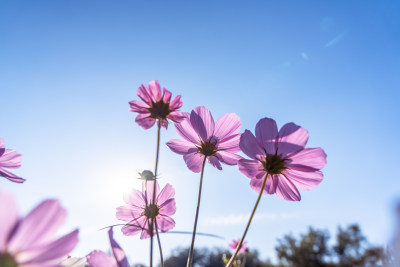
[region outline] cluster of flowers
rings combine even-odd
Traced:
[[[168,231],[174,228],[175,222],[171,217],[176,211],[173,187],[168,183],[160,192],[157,176],[161,128],[168,128],[169,121],[174,122],[177,133],[183,139],[172,139],[166,145],[175,153],[182,155],[187,167],[195,173],[201,172],[199,192],[190,252],[187,267],[192,266],[192,258],[198,218],[203,177],[206,162],[222,171],[221,163],[229,165],[238,165],[238,170],[250,179],[250,187],[259,194],[245,231],[242,238],[232,243],[231,248],[235,249],[234,255],[227,261],[227,266],[234,264],[236,256],[247,249],[243,242],[262,194],[275,194],[283,200],[300,201],[302,197],[297,189],[310,190],[316,187],[323,179],[322,169],[326,163],[326,155],[321,148],[305,148],[308,138],[308,131],[293,123],[286,123],[279,131],[275,121],[270,118],[263,118],[255,125],[255,134],[248,130],[240,133],[241,122],[239,117],[233,113],[223,115],[215,122],[210,111],[202,106],[196,108],[189,113],[177,111],[183,106],[180,94],[171,100],[172,94],[165,87],[162,91],[158,81],[151,81],[148,87],[142,84],[136,93],[143,102],[134,100],[129,102],[131,111],[139,113],[134,121],[147,130],[156,124],[158,129],[157,140],[156,162],[154,171],[141,172],[142,190],[134,190],[123,198],[127,206],[117,207],[116,218],[126,222],[121,231],[126,235],[135,235],[140,233],[140,239],[149,238],[153,244],[153,236],[157,236],[162,267],[163,263],[161,245],[158,233]],[[57,266],[57,262],[74,248],[78,241],[78,229],[56,240],[53,238],[58,228],[64,221],[66,213],[57,200],[46,200],[37,207],[23,219],[19,219],[13,198],[0,191],[0,202],[2,206],[0,210],[0,266],[15,267]],[[87,262],[91,267],[120,266],[129,266],[125,254],[113,238],[113,231],[110,227],[109,236],[114,258],[101,251],[94,251],[87,256]],[[17,183],[23,183],[22,179],[3,168],[20,168],[22,156],[12,150],[5,149],[4,142],[0,138],[0,176]],[[248,160],[237,154],[241,151],[250,158]],[[150,266],[152,266],[152,245],[150,255]]]

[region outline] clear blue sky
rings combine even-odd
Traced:
[[[146,131],[134,123],[135,114],[128,112],[128,101],[137,99],[136,90],[142,84],[157,79],[175,95],[182,94],[184,112],[202,104],[212,111],[215,119],[226,113],[234,112],[242,118],[242,130],[253,130],[257,121],[265,116],[274,118],[279,126],[292,121],[310,131],[309,147],[323,147],[328,155],[324,181],[314,191],[302,191],[302,202],[296,203],[281,200],[274,196],[264,196],[247,239],[249,247],[260,250],[262,258],[273,258],[276,239],[287,233],[297,234],[306,231],[309,225],[334,231],[337,226],[357,222],[372,243],[385,244],[393,231],[393,204],[400,196],[399,143],[400,59],[400,4],[395,1],[113,1],[0,1],[0,135],[8,146],[24,155],[22,168],[14,172],[28,180],[23,184],[14,184],[4,179],[0,179],[0,189],[14,193],[24,214],[43,198],[58,197],[68,210],[68,220],[62,231],[81,228],[80,243],[74,252],[75,256],[84,256],[93,249],[109,249],[106,232],[96,230],[119,221],[115,217],[116,206],[123,205],[122,194],[132,188],[139,188],[138,171],[154,167],[156,128]],[[207,165],[198,231],[222,235],[226,240],[197,237],[197,246],[227,246],[231,239],[239,237],[244,229],[244,224],[257,196],[248,185],[249,180],[234,167],[225,166],[222,172]],[[161,150],[160,168],[162,185],[170,182],[177,191],[176,230],[188,231],[192,229],[199,175],[190,172],[179,155],[173,153],[164,145]],[[131,262],[147,262],[148,241],[140,241],[138,237],[124,237],[119,233],[115,236],[129,254]],[[173,247],[190,245],[190,236],[166,234],[161,237],[167,256]],[[172,124],[168,131],[162,131],[162,143],[178,137]]]

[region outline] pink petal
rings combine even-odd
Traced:
[[[239,146],[242,151],[248,156],[253,159],[257,159],[261,156],[265,156],[265,152],[258,142],[254,136],[249,130],[245,130],[245,132],[241,135],[240,140]]]
[[[284,200],[296,201],[300,201],[301,197],[299,192],[295,185],[283,175],[279,175],[278,181],[278,185],[276,189],[276,193],[278,197]]]
[[[147,205],[151,204],[149,203],[154,203],[153,199],[154,187],[154,182],[156,182],[155,193],[156,198],[159,193],[160,189],[159,185],[157,181],[147,180],[149,181],[143,181],[142,184],[142,194],[145,195],[146,195],[145,192],[147,186]]]
[[[174,152],[178,154],[182,155],[198,151],[198,150],[194,144],[184,140],[177,139],[173,139],[168,142],[167,141],[167,146]]]
[[[159,231],[165,232],[170,230],[174,228],[175,224],[175,221],[171,218],[167,216],[161,216],[159,219],[158,215],[156,219],[157,226]]]
[[[0,168],[0,177],[3,177],[13,182],[20,183],[22,183],[26,180],[4,169]]]
[[[235,114],[233,113],[229,113],[231,114],[225,114],[218,119],[215,125],[214,136],[218,138],[218,140],[222,140],[233,135],[234,135],[238,134],[241,126],[241,122],[239,117]]]
[[[5,152],[5,148],[0,148],[0,159],[1,157],[4,153]]]
[[[158,195],[157,197],[157,201],[156,201],[159,206],[161,206],[167,201],[174,198],[175,192],[174,188],[170,184],[166,184],[165,186]]]
[[[2,191],[0,191],[0,201],[1,205],[0,214],[0,220],[1,224],[0,231],[0,251],[4,251],[7,241],[12,231],[18,220],[17,206],[11,194],[8,194]],[[0,141],[1,143],[1,138]]]
[[[232,135],[218,142],[217,145],[218,150],[222,150],[233,153],[239,152],[240,150],[239,144],[240,140],[240,134],[235,134],[237,135]]]
[[[102,251],[96,250],[87,255],[87,261],[91,267],[119,267],[115,259],[111,257],[107,254]]]
[[[165,88],[163,88],[163,95],[162,99],[164,103],[169,103],[171,98],[172,94],[170,91]]]
[[[140,238],[141,240],[143,239],[150,238],[150,221],[148,221],[150,220],[146,221],[145,225],[141,232]],[[152,235],[154,236],[156,234],[156,230],[154,226],[153,228]]]
[[[113,255],[117,262],[119,267],[129,267],[129,266],[125,253],[119,245],[114,239],[113,236],[113,231],[111,227],[108,232],[109,236],[110,243],[112,248]]]
[[[279,134],[279,139],[277,145],[279,154],[283,154],[285,156],[290,153],[294,153],[304,148],[308,140],[308,131],[293,123],[287,123],[280,129]]]
[[[204,107],[205,106],[201,106],[196,108],[191,112],[190,117],[190,121],[193,128],[198,134],[202,139],[203,141],[207,142],[213,135],[215,126],[213,117],[212,116],[209,110]]]
[[[229,165],[236,165],[237,163],[242,157],[233,153],[228,152],[224,151],[219,151],[216,153],[216,157],[223,163]]]
[[[150,94],[155,101],[153,102],[159,102],[161,99],[161,88],[158,80],[153,81],[149,82],[149,90]]]
[[[23,262],[21,262],[24,266],[24,262],[35,263],[47,262],[47,261],[60,259],[64,257],[75,248],[79,240],[78,239],[79,230],[76,230],[62,237],[43,246],[30,250],[24,251],[28,256],[29,254],[30,259],[27,259],[25,254],[18,254],[18,257],[21,257],[26,258]]]
[[[144,196],[141,191],[140,191],[133,189],[132,189],[130,193],[123,196],[124,202],[132,206],[139,208],[141,208],[145,206],[145,200]]]
[[[3,154],[0,158],[0,167],[9,168],[13,168],[11,169],[18,168],[21,166],[22,156],[15,151],[10,149],[5,149],[4,153]]]
[[[176,123],[175,126],[176,129],[178,134],[183,138],[188,141],[194,143],[192,144],[200,145],[200,138],[196,131],[193,128],[190,122],[189,115],[188,113],[184,113],[185,117],[180,123]]]
[[[263,194],[273,194],[276,192],[277,184],[278,186],[278,181],[276,176],[268,176],[263,192]],[[254,179],[254,178],[250,180],[250,185],[253,190],[258,193],[260,192],[262,185],[264,179]]]
[[[181,95],[177,95],[170,103],[170,110],[174,111],[182,107],[183,103],[181,99]]]
[[[289,168],[295,167],[300,165],[301,168],[301,166],[310,167],[316,170],[320,170],[321,169],[325,166],[326,162],[326,155],[323,149],[319,148],[306,148],[292,155],[290,155],[289,159],[291,160],[289,164],[288,165]]]
[[[249,178],[256,178],[257,175],[261,173],[265,176],[266,172],[263,169],[262,165],[259,161],[255,160],[240,159],[238,162],[239,171],[245,175]]]
[[[185,114],[183,112],[173,111],[174,112],[170,112],[168,116],[166,117],[176,123],[179,123],[183,121],[185,117]]]
[[[168,125],[168,121],[165,119],[161,119],[161,127],[166,129],[167,131]]]
[[[8,249],[11,251],[19,251],[27,249],[27,248],[44,244],[48,242],[53,238],[60,226],[64,223],[66,216],[66,210],[60,206],[59,200],[45,200],[29,213],[20,223],[18,228],[9,242]]]
[[[210,156],[207,158],[210,164],[219,170],[222,170],[222,167],[217,157],[213,156]]]
[[[256,126],[255,133],[257,141],[264,147],[268,155],[269,154],[275,154],[276,150],[276,140],[278,136],[278,131],[277,126],[275,120],[268,118],[264,118],[260,120],[259,121]]]
[[[148,111],[149,105],[140,102],[135,100],[134,100],[129,102],[130,106],[130,111],[135,112],[146,114],[150,114],[149,109]]]
[[[116,218],[127,222],[137,219],[142,216],[145,207],[141,208],[137,208],[133,206],[120,206],[122,207],[117,207]]]
[[[176,206],[175,199],[173,198],[166,200],[162,205],[159,206],[160,210],[159,211],[160,215],[163,215],[170,216],[174,214],[175,214],[176,210]]]
[[[311,190],[315,188],[323,179],[323,173],[319,171],[311,172],[303,172],[295,170],[289,169],[284,173],[284,174],[288,180],[290,180],[298,189],[305,190]]]
[[[150,106],[152,105],[152,98],[148,88],[144,85],[142,84],[138,89],[137,94],[144,102]]]
[[[137,122],[142,128],[147,129],[151,128],[154,124],[157,121],[154,119],[149,117],[150,114],[146,114],[148,113],[144,114],[140,114],[136,117],[135,122]]]
[[[192,171],[196,173],[200,172],[201,170],[202,164],[204,159],[204,155],[194,152],[195,153],[191,153],[183,155],[184,160],[188,168]]]
[[[138,218],[131,221],[121,228],[122,233],[129,236],[138,234],[140,232],[144,229],[147,229],[147,218],[144,216],[142,216]]]

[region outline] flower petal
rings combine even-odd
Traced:
[[[119,267],[115,259],[111,257],[103,251],[96,250],[87,255],[87,261],[91,267]]]
[[[0,139],[0,149],[4,149],[5,147],[4,141],[1,137]]]
[[[238,160],[242,159],[242,157],[233,153],[228,152],[224,151],[219,151],[216,153],[216,157],[223,163],[229,165],[237,165]]]
[[[203,106],[201,106],[192,110],[191,114],[190,115],[190,121],[193,128],[198,134],[202,139],[205,142],[209,141],[209,139],[213,136],[215,125],[214,120],[210,111]]]
[[[156,219],[157,226],[159,231],[165,232],[170,230],[173,229],[175,225],[175,221],[170,217],[166,216],[161,216],[160,219],[158,215]]]
[[[146,188],[147,190],[147,205],[154,203],[153,198],[153,193],[155,193],[155,200],[160,191],[160,187],[157,181],[151,180],[147,180],[142,182],[142,194],[146,196]],[[155,192],[154,191],[154,182],[156,183],[155,186]]]
[[[161,206],[167,201],[174,198],[175,192],[174,188],[170,184],[166,184],[165,186],[158,195],[156,201],[159,206]]]
[[[275,120],[268,118],[264,118],[260,120],[259,121],[256,125],[255,133],[257,141],[263,146],[267,153],[268,154],[275,154],[276,150],[276,140],[278,136],[278,132],[277,125],[275,121]]]
[[[280,129],[279,133],[279,137],[277,145],[278,153],[286,156],[287,154],[294,153],[304,148],[308,140],[308,131],[293,123],[287,123]]]
[[[119,206],[121,207],[117,207],[117,210],[116,215],[117,219],[128,222],[138,218],[141,217],[144,211],[144,206],[143,208],[139,208],[132,206]]]
[[[139,124],[142,128],[147,129],[151,128],[155,123],[156,120],[152,118],[149,117],[150,114],[146,114],[148,113],[144,114],[140,114],[136,117],[135,122]]]
[[[129,102],[130,107],[130,111],[135,112],[146,114],[145,113],[151,114],[150,113],[148,109],[149,107],[150,106],[144,103],[139,102],[139,101],[134,100]]]
[[[135,207],[142,208],[144,205],[145,207],[145,201],[144,196],[141,191],[134,189],[133,188],[129,194],[124,194],[123,198],[125,203],[126,203]]]
[[[260,156],[265,156],[265,152],[258,142],[256,138],[254,136],[249,130],[245,130],[245,132],[241,135],[240,140],[239,146],[240,148],[246,155],[255,160],[260,158]]]
[[[215,156],[210,156],[208,157],[207,158],[209,163],[213,166],[219,170],[222,170],[222,167],[217,157]]]
[[[129,265],[125,253],[116,241],[114,240],[113,235],[113,231],[112,226],[108,231],[110,243],[112,248],[113,255],[117,262],[119,267],[129,267]]]
[[[60,226],[64,223],[66,216],[66,210],[60,206],[59,200],[45,200],[29,213],[20,223],[18,228],[10,240],[7,248],[11,251],[21,251],[34,246],[38,246],[49,242],[53,238]]]
[[[200,172],[202,167],[202,164],[205,156],[199,153],[193,152],[194,153],[190,153],[183,155],[184,160],[188,168],[192,171],[196,173]]]
[[[167,131],[168,125],[169,124],[167,119],[161,119],[161,127],[166,129]]]
[[[144,85],[142,84],[138,89],[137,94],[142,100],[143,101],[150,106],[152,105],[152,101],[153,101],[150,93],[148,88]]]
[[[168,114],[170,115],[167,115],[167,118],[171,120],[176,123],[179,123],[183,121],[185,117],[185,114],[183,112],[173,111]]]
[[[184,113],[185,118],[179,123],[176,123],[175,126],[177,133],[183,138],[188,141],[194,143],[192,144],[200,145],[200,138],[197,132],[196,132],[191,124],[190,120],[189,115],[188,113]]]
[[[253,179],[254,178],[260,173],[263,173],[265,177],[266,172],[262,169],[262,164],[258,161],[256,160],[240,159],[238,162],[239,171],[245,175],[249,178]]]
[[[13,182],[20,183],[22,183],[26,180],[4,169],[0,168],[0,177],[3,177]]]
[[[170,103],[170,110],[173,111],[174,111],[182,107],[183,103],[181,99],[181,95],[177,95]]]
[[[176,203],[174,198],[171,198],[164,202],[163,203],[163,204],[159,206],[160,210],[159,211],[160,215],[163,215],[170,216],[174,214],[175,214],[176,210]]]
[[[3,154],[0,158],[0,167],[8,168],[12,168],[12,169],[21,167],[22,155],[17,153],[16,151],[9,149],[5,149],[4,153]]]
[[[13,230],[18,220],[18,215],[17,208],[16,204],[12,195],[4,192],[0,191],[0,201],[1,205],[0,214],[0,220],[1,224],[0,231],[0,251],[4,251],[7,241]]]
[[[167,141],[167,146],[174,152],[178,154],[182,155],[190,153],[195,152],[198,150],[194,144],[184,140],[177,139],[173,139],[168,142]]]
[[[276,189],[276,193],[278,197],[284,200],[296,201],[300,201],[301,200],[301,196],[298,190],[294,184],[283,175],[279,175],[277,188]]]
[[[230,114],[225,114],[218,119],[215,125],[214,136],[218,138],[218,140],[222,140],[233,135],[234,135],[238,134],[241,126],[241,122],[239,117],[234,113],[228,113]]]
[[[268,176],[263,192],[263,194],[274,194],[276,191],[278,183],[278,180],[276,176]],[[251,188],[256,192],[259,193],[261,189],[262,185],[264,179],[251,179],[250,184]]]
[[[149,89],[150,95],[151,95],[153,100],[156,100],[153,102],[159,102],[161,99],[161,88],[158,80],[153,81],[149,82]]]
[[[290,161],[288,165],[289,168],[305,166],[306,167],[310,167],[316,170],[320,170],[321,169],[325,166],[326,162],[326,155],[323,149],[319,148],[306,148],[294,154],[289,157]]]
[[[144,216],[142,216],[138,218],[131,221],[121,228],[121,230],[123,234],[128,236],[135,235],[142,231],[143,229],[147,229],[147,218]]]
[[[323,173],[319,171],[309,172],[303,172],[291,169],[288,169],[284,174],[288,180],[290,180],[298,189],[305,190],[311,190],[315,188],[323,179]]]
[[[223,150],[228,152],[235,153],[240,151],[239,142],[240,144],[240,139],[241,135],[239,134],[235,134],[237,135],[232,135],[218,142],[217,145],[218,150]]]
[[[163,94],[162,101],[165,103],[169,103],[171,98],[172,94],[170,91],[165,88],[163,88]]]

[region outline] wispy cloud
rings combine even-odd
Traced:
[[[222,216],[210,217],[203,219],[203,223],[210,225],[230,225],[243,224],[247,222],[250,216],[250,214],[229,214],[231,215]],[[282,220],[291,219],[297,216],[297,214],[293,213],[261,213],[255,215],[253,221],[257,222]]]
[[[304,52],[302,52],[301,55],[304,60],[309,60],[309,59],[308,55]]]
[[[331,40],[327,43],[325,44],[325,48],[328,48],[340,42],[345,36],[346,34],[347,36],[348,30],[346,30],[344,31],[338,35],[336,36]]]

